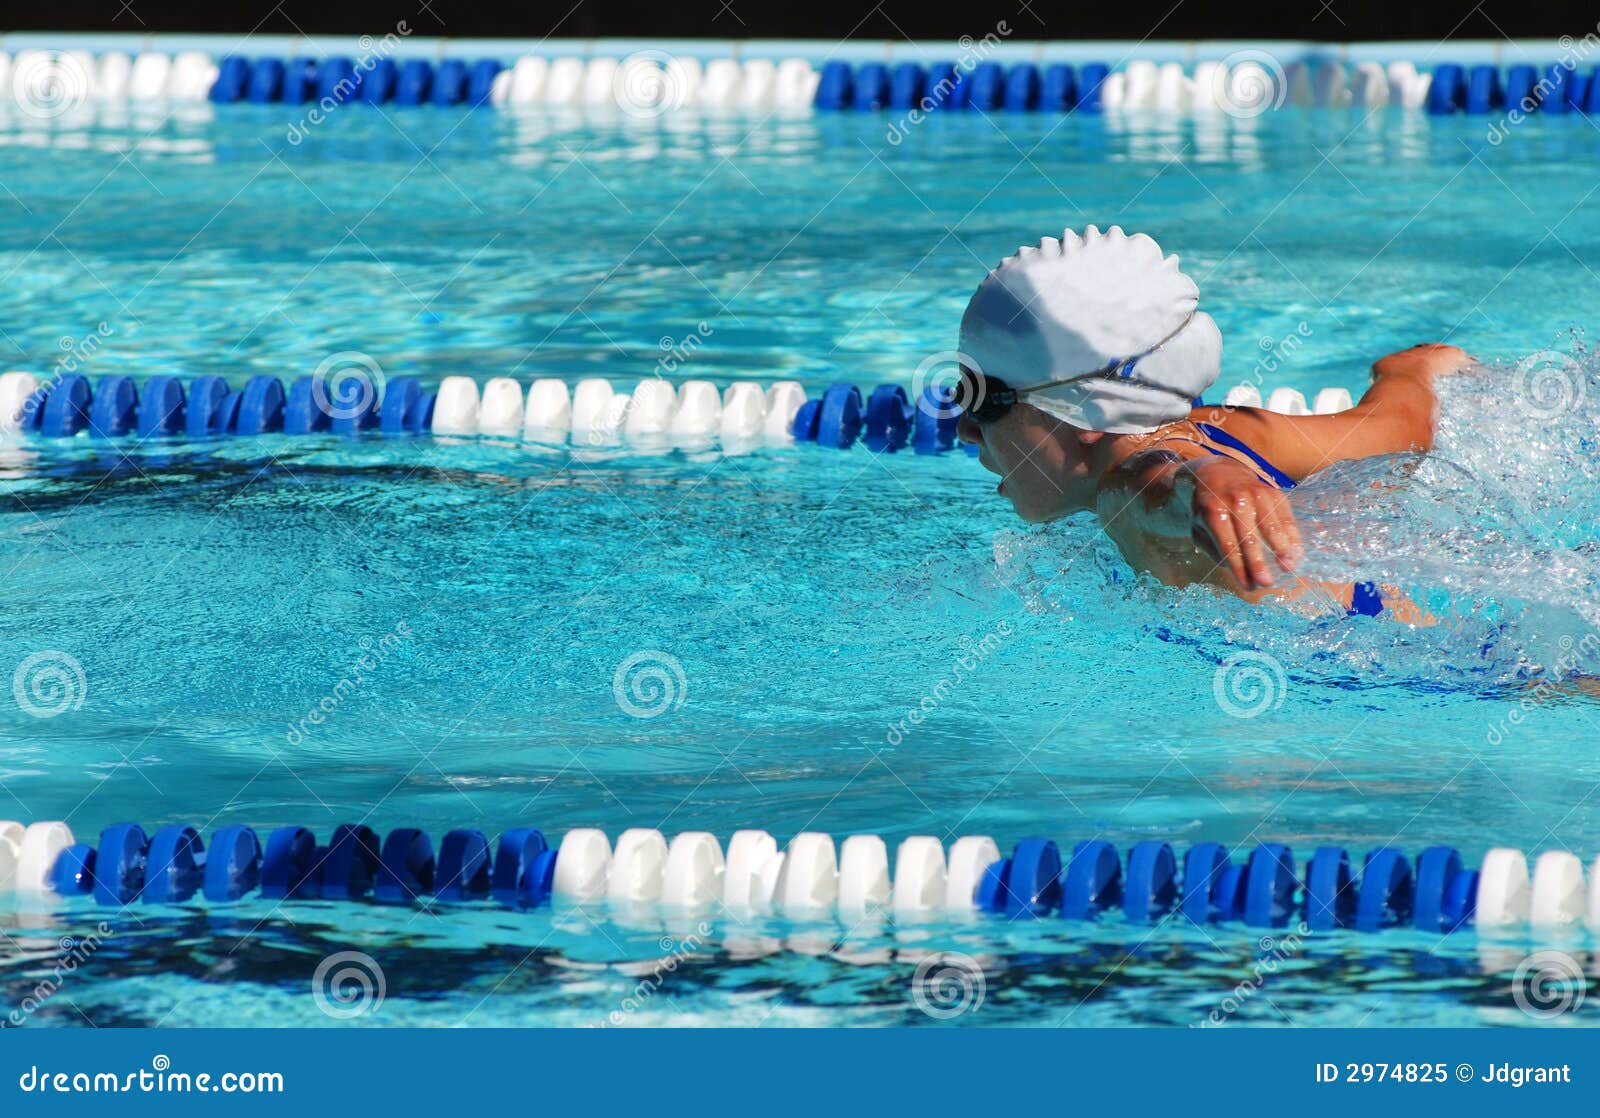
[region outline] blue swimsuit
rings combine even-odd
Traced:
[[[1214,425],[1196,421],[1195,428],[1212,443],[1244,455],[1253,463],[1263,480],[1283,490],[1293,489],[1296,485],[1294,479],[1280,470],[1247,444]],[[1378,616],[1385,607],[1378,585],[1370,581],[1353,583],[1351,604],[1347,611],[1348,616]]]

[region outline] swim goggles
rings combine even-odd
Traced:
[[[1140,360],[1160,350],[1183,331],[1194,318],[1197,308],[1192,310],[1179,326],[1154,345],[1134,356],[1114,360],[1094,370],[1023,389],[1014,389],[1003,380],[962,365],[960,396],[964,413],[976,423],[984,425],[997,421],[1028,396],[1087,380],[1102,379],[1117,381],[1181,396],[1187,400],[1189,395],[1167,385],[1158,384],[1134,375],[1134,369]]]

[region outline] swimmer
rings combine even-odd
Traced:
[[[1334,462],[1432,449],[1437,413],[1434,379],[1471,365],[1469,355],[1449,344],[1422,345],[1382,358],[1372,368],[1372,384],[1354,407],[1332,415],[1290,416],[1255,408],[1198,405],[1220,373],[1221,335],[1211,316],[1198,309],[1198,288],[1149,236],[1093,228],[1021,248],[982,280],[961,323],[962,405],[959,438],[979,447],[978,461],[1001,478],[998,488],[1025,521],[1040,522],[1091,511],[1130,565],[1172,586],[1206,583],[1250,600],[1313,597],[1355,613],[1418,621],[1418,608],[1387,586],[1321,583],[1293,575],[1304,556],[1300,534],[1285,491]]]

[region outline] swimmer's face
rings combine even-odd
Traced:
[[[1080,430],[1027,404],[1019,403],[991,423],[979,424],[964,416],[957,427],[961,442],[979,446],[979,463],[1002,478],[997,491],[1011,501],[1019,517],[1030,522],[1044,522],[1091,507],[1097,480],[1091,468],[1091,449],[1099,434]]]

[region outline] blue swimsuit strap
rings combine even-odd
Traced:
[[[1260,470],[1265,478],[1282,489],[1293,489],[1296,484],[1294,479],[1280,470],[1247,444],[1217,426],[1202,422],[1197,422],[1193,425],[1205,436],[1213,442],[1219,445],[1246,455]]]

